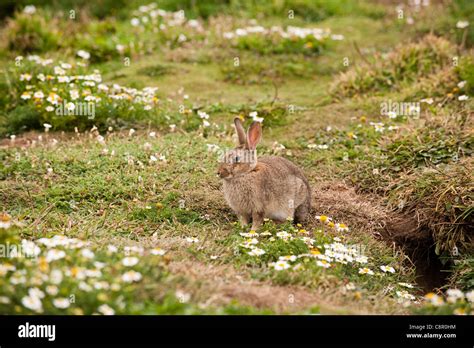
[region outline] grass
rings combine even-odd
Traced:
[[[27,225],[21,234],[34,238],[49,234],[60,233],[105,245],[112,243],[136,242],[145,245],[156,244],[175,253],[177,260],[188,258],[190,254],[208,264],[211,255],[219,255],[219,262],[234,264],[238,269],[249,261],[244,255],[233,255],[232,250],[238,249],[242,239],[229,220],[232,216],[221,195],[218,181],[213,175],[216,155],[206,149],[208,143],[213,143],[217,139],[196,137],[191,141],[187,135],[169,134],[152,138],[145,133],[131,135],[111,132],[106,138],[106,146],[102,145],[85,133],[55,145],[38,146],[33,153],[4,153],[2,173],[5,189],[1,190],[2,200],[9,203],[9,212]],[[249,277],[277,285],[302,285],[315,289],[329,278],[341,277],[340,288],[346,283],[360,278],[346,275],[343,268],[331,276],[315,265],[293,276],[267,275],[268,263],[290,253],[310,252],[304,243],[300,242],[296,249],[286,248],[285,244],[269,244],[268,257],[258,261],[263,269],[252,267],[244,272]],[[378,259],[389,262],[391,250],[383,247],[383,243],[376,244],[373,251]],[[149,162],[149,154],[158,152],[165,154],[168,162]],[[186,237],[197,237],[199,241],[197,249],[191,244],[188,252]],[[319,244],[330,240],[321,232],[315,231]],[[377,294],[385,287],[381,283],[374,290]],[[410,272],[401,280],[412,282]],[[51,138],[48,134],[42,139],[46,143],[51,143]],[[147,150],[142,146],[146,143],[151,144],[151,150]],[[366,246],[369,241],[358,241]],[[372,291],[369,280],[367,291]],[[85,157],[83,152],[84,148],[88,149]],[[270,230],[277,231],[274,225]]]
[[[378,56],[374,57],[375,62],[381,62],[375,67],[367,65],[358,69],[354,69],[347,73],[342,75],[335,84],[334,89],[334,93],[339,96],[354,96],[360,94],[367,94],[371,91],[375,91],[379,93],[385,90],[398,90],[420,79],[428,76],[432,74],[439,74],[439,71],[450,64],[455,51],[455,46],[445,39],[427,35],[422,41],[408,45],[402,44],[385,58]]]
[[[163,2],[165,10],[187,9],[184,24],[157,32],[150,21],[133,27],[131,20],[145,15],[114,8],[106,2],[99,13],[83,11],[93,17],[89,22],[81,17],[69,26],[49,8],[39,9],[32,17],[38,21],[45,12],[54,19],[40,29],[30,28],[27,14],[17,14],[0,32],[7,40],[0,57],[5,67],[0,82],[6,92],[0,98],[0,133],[6,137],[0,144],[0,208],[22,224],[4,236],[14,243],[61,235],[89,242],[95,260],[84,259],[78,250],[65,249],[66,256],[38,273],[41,262],[25,260],[16,264],[17,271],[7,271],[0,295],[11,300],[0,307],[3,313],[32,313],[21,302],[31,287],[40,287],[45,294],[49,280],[35,286],[35,273],[49,278],[55,264],[66,274],[74,265],[93,270],[96,261],[106,263],[103,279],[87,280],[92,288],[101,281],[121,288],[109,298],[99,289],[76,294],[77,302],[65,311],[70,314],[95,313],[105,303],[117,313],[232,314],[318,313],[326,314],[397,313],[450,314],[462,307],[469,312],[465,302],[442,307],[424,305],[422,286],[418,286],[413,257],[405,244],[383,236],[394,220],[417,218],[416,238],[424,232],[448,271],[453,264],[447,287],[472,290],[472,237],[472,141],[471,122],[473,71],[468,42],[463,48],[456,37],[439,30],[438,35],[426,35],[422,27],[432,20],[426,12],[417,20],[417,27],[409,29],[390,15],[394,6],[345,0],[335,2],[287,1],[266,3],[264,12],[257,3]],[[312,218],[303,226],[265,224],[256,240],[262,256],[251,255],[250,231],[235,223],[236,217],[224,201],[216,171],[218,153],[234,145],[232,119],[238,115],[249,123],[251,111],[264,118],[264,135],[259,154],[281,154],[304,168],[314,191]],[[75,81],[81,97],[90,94],[101,97],[94,118],[57,116],[45,110],[47,103],[39,98],[22,99],[22,93],[41,88],[46,96],[52,91],[69,101],[69,89],[56,80],[42,84],[37,78],[38,73],[56,75],[53,67],[61,62],[71,63],[70,75],[89,75],[99,70],[107,91]],[[252,25],[320,27],[345,36],[343,40],[284,39],[278,36],[251,35],[227,41],[221,34]],[[380,108],[383,102],[417,102],[430,97],[434,102],[422,102],[419,117],[381,115]],[[130,244],[144,248],[134,269],[142,275],[142,280],[127,285],[120,280],[127,267],[121,263]],[[331,256],[331,248],[342,246],[368,258],[360,262]],[[79,284],[71,278],[57,286],[61,298],[67,298]],[[27,52],[41,52],[41,57],[55,60],[50,67],[28,61]],[[61,313],[52,301],[59,296],[47,293],[43,301],[45,313]],[[313,217],[324,214],[350,227],[346,232]],[[11,287],[11,277],[21,276],[25,271],[32,279]],[[71,37],[55,44],[56,32],[68,30]],[[92,54],[88,60],[75,55],[80,48]],[[140,94],[148,86],[159,87],[152,95]],[[116,245],[119,251],[112,256],[108,254],[107,244]],[[274,265],[287,256],[289,268]],[[166,251],[165,255],[150,255],[158,247]],[[286,18],[290,8],[295,7],[295,19]],[[20,54],[25,56],[19,67],[13,59]],[[159,18],[156,23],[169,25],[170,18]],[[25,72],[33,76],[29,82],[19,78]],[[452,66],[452,56],[459,55],[459,65]],[[113,99],[119,93],[125,93],[123,101]],[[452,12],[442,18],[452,22]],[[124,88],[111,92],[117,83]],[[44,122],[53,126],[46,133]],[[129,5],[137,11],[139,2]],[[250,21],[259,12],[256,24]],[[198,24],[189,21],[198,15]]]

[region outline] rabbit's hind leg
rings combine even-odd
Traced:
[[[306,222],[307,219],[310,212],[310,204],[309,200],[308,200],[304,202],[299,206],[297,207],[295,211],[295,215],[294,219],[296,223],[302,223]]]

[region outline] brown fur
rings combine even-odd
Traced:
[[[223,188],[225,199],[229,205],[239,217],[243,225],[252,221],[252,229],[256,230],[263,222],[264,217],[280,222],[290,218],[300,222],[305,220],[310,210],[311,201],[310,186],[301,169],[285,158],[274,156],[265,156],[257,160],[256,152],[249,156],[245,157],[249,152],[254,150],[261,138],[261,125],[254,122],[249,129],[246,139],[242,136],[243,128],[238,118],[235,122],[239,140],[239,147],[227,153],[218,171],[219,176],[224,179]],[[246,161],[240,162],[243,157]]]

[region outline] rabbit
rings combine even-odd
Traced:
[[[246,225],[252,222],[252,230],[256,231],[266,218],[270,219],[278,223],[290,219],[296,222],[304,222],[309,214],[311,206],[311,190],[308,182],[301,169],[285,158],[277,156],[264,156],[257,159],[256,148],[262,137],[262,127],[260,122],[253,122],[249,128],[246,134],[240,118],[235,118],[234,123],[238,138],[238,146],[234,149],[225,153],[218,168],[218,175],[223,181],[223,190],[226,202],[238,216],[242,225]]]

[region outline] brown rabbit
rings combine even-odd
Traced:
[[[234,122],[238,137],[239,145],[233,150],[226,152],[218,169],[218,174],[223,180],[223,188],[225,199],[229,205],[239,217],[242,224],[245,225],[252,221],[252,230],[256,230],[263,222],[264,218],[268,218],[281,223],[290,217],[298,222],[304,222],[310,210],[311,197],[309,184],[301,169],[286,159],[278,156],[265,156],[257,160],[256,147],[262,136],[262,128],[260,122],[253,122],[246,135],[240,118],[235,118]]]

